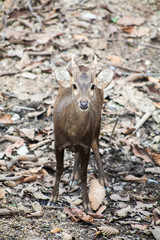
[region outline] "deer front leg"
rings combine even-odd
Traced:
[[[93,140],[92,144],[92,148],[95,158],[97,164],[98,172],[98,173],[100,184],[105,186],[106,187],[108,186],[108,182],[106,178],[102,164],[102,163],[99,151],[98,142],[97,140]]]
[[[57,201],[59,194],[59,185],[60,179],[64,169],[63,164],[64,152],[64,148],[63,150],[59,150],[55,147],[56,163],[56,179],[54,187],[52,191],[51,196],[49,201],[49,205],[50,205],[54,202],[58,202]]]
[[[82,184],[83,200],[83,206],[85,210],[89,209],[89,201],[87,187],[87,170],[89,159],[90,151],[89,147],[88,149],[83,149],[82,147],[82,149],[79,153],[79,159],[80,169],[79,167],[80,173],[80,177]]]
[[[80,157],[78,152],[76,153],[75,154],[75,160],[73,170],[71,177],[71,179],[69,183],[70,186],[72,187],[78,182],[79,178],[79,157]]]

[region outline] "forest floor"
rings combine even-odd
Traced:
[[[124,240],[132,239],[137,240],[160,240],[160,61],[160,2],[155,0],[115,0],[101,1],[59,0],[21,1],[7,0],[0,2],[1,13],[0,18],[0,36],[1,40],[0,49],[0,240],[23,239],[41,240],[45,239],[82,240],[101,239]],[[88,212],[83,210],[81,198],[81,183],[72,188],[68,185],[73,166],[73,157],[71,152],[65,151],[65,170],[61,180],[59,201],[53,206],[47,208],[47,203],[50,196],[55,179],[55,167],[53,113],[54,102],[58,91],[58,86],[54,74],[55,67],[64,67],[68,65],[73,54],[77,64],[91,65],[95,54],[97,56],[99,68],[111,68],[114,72],[113,82],[104,91],[104,103],[102,111],[102,121],[100,139],[100,151],[103,165],[109,184],[104,198],[104,189],[99,185],[97,171],[92,152],[88,170],[88,189],[96,194],[90,198],[94,207]]]

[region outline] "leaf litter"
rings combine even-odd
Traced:
[[[159,60],[159,6],[157,1],[149,2],[146,6],[146,1],[121,2],[112,0],[105,4],[94,1],[82,3],[78,1],[64,4],[61,0],[54,3],[50,1],[40,1],[39,6],[33,1],[17,3],[16,1],[8,0],[2,3],[0,34],[2,41],[0,57],[0,156],[0,216],[0,233],[4,238],[13,237],[18,240],[22,234],[24,239],[34,239],[35,235],[42,239],[63,239],[67,236],[72,239],[103,239],[104,234],[108,239],[116,233],[118,239],[130,238],[135,239],[159,239],[159,186],[160,122],[160,114],[159,95],[160,91]],[[52,110],[58,87],[53,72],[55,66],[66,66],[70,60],[73,53],[77,62],[86,64],[91,63],[94,55],[98,57],[99,67],[103,68],[108,67],[114,70],[114,79],[112,83],[105,91],[105,99],[102,114],[102,123],[100,139],[100,150],[104,168],[109,184],[106,193],[96,179],[97,171],[92,162],[94,162],[92,154],[88,170],[88,180],[90,191],[91,210],[84,212],[81,203],[81,187],[79,183],[72,191],[67,188],[73,165],[73,156],[67,152],[65,160],[65,171],[60,187],[60,199],[58,204],[49,208],[46,206],[55,180],[55,168],[54,141],[52,117]],[[75,201],[67,200],[68,196]],[[73,206],[74,201],[78,207]],[[62,210],[66,208],[66,214]],[[6,216],[12,216],[11,220]],[[94,173],[95,178],[91,180]]]

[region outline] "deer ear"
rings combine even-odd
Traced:
[[[71,86],[71,82],[70,79],[71,81],[71,76],[69,72],[65,69],[55,69],[55,75],[58,82],[61,87],[67,88]]]
[[[97,84],[96,84],[99,89],[103,89],[107,87],[110,83],[113,77],[113,71],[109,69],[105,69],[107,70],[102,70],[97,76],[96,78],[97,82]]]

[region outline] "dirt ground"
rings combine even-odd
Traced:
[[[124,240],[132,239],[137,240],[153,239],[160,240],[160,96],[160,69],[159,65],[160,53],[160,2],[155,0],[132,0],[85,1],[76,0],[66,1],[62,0],[52,1],[47,0],[33,1],[21,1],[8,0],[0,2],[1,13],[0,18],[0,36],[1,40],[0,49],[0,240],[22,239],[42,240],[46,239],[81,240],[101,239]],[[47,203],[50,196],[55,179],[55,167],[53,113],[53,108],[58,89],[54,73],[55,67],[66,67],[69,63],[73,54],[78,64],[91,65],[95,54],[98,60],[98,68],[111,68],[114,72],[114,78],[108,88],[104,90],[104,103],[102,111],[102,121],[100,139],[100,151],[104,169],[108,180],[108,186],[105,198],[103,198],[103,189],[98,185],[98,176],[93,154],[92,152],[88,169],[88,188],[90,192],[92,186],[97,195],[92,199],[94,203],[102,198],[98,207],[88,212],[84,211],[81,202],[81,183],[71,188],[69,186],[69,180],[71,176],[73,165],[73,156],[69,151],[65,151],[65,170],[61,180],[59,202],[53,206],[48,207]]]

